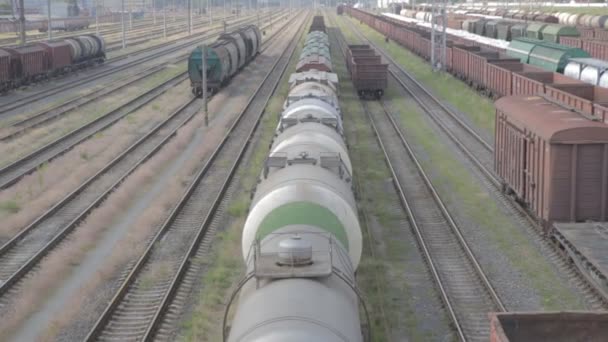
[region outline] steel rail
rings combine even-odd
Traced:
[[[143,271],[161,239],[165,239],[177,223],[181,214],[185,212],[188,204],[192,201],[196,200],[195,193],[203,191],[203,180],[207,178],[212,167],[226,168],[218,165],[216,161],[222,153],[226,153],[226,144],[236,138],[244,140],[238,150],[236,157],[228,170],[216,170],[225,176],[215,196],[207,194],[214,197],[210,208],[202,222],[198,227],[189,248],[181,259],[179,266],[169,285],[164,290],[165,294],[156,308],[155,312],[140,339],[148,341],[152,339],[155,327],[159,324],[163,311],[168,305],[189,265],[190,257],[196,250],[199,243],[205,235],[208,226],[225,193],[240,162],[263,115],[265,107],[276,88],[289,63],[299,39],[290,41],[289,48],[285,49],[277,59],[264,79],[250,98],[244,109],[233,123],[203,167],[199,170],[191,183],[160,229],[150,243],[119,289],[89,333],[85,341],[95,341],[103,332],[112,319],[114,313],[136,281],[139,274]],[[233,134],[243,122],[243,118],[250,112],[254,117],[250,127],[245,125],[244,129],[248,129],[247,134],[241,135]],[[256,100],[263,101],[259,104],[258,112],[250,111]],[[259,94],[265,87],[270,87],[262,100],[259,98]],[[303,31],[301,25],[299,32]],[[275,76],[270,80],[271,75]]]
[[[365,104],[366,113],[370,121],[393,176],[393,180],[421,247],[430,266],[432,274],[439,286],[442,298],[455,325],[459,338],[463,341],[467,341],[477,338],[479,333],[484,337],[489,336],[489,321],[487,327],[487,332],[481,332],[464,326],[468,325],[475,326],[479,323],[469,314],[474,313],[480,314],[480,306],[486,308],[485,312],[494,311],[506,311],[505,307],[463,236],[459,226],[452,217],[422,166],[417,159],[414,152],[391,115],[382,104],[383,113],[393,129],[401,145],[412,162],[446,222],[447,234],[441,237],[441,242],[443,249],[430,246],[437,245],[439,240],[429,229],[431,223],[421,224],[421,217],[429,214],[421,210],[417,213],[408,196],[414,196],[420,201],[420,195],[404,189],[399,174],[391,160],[386,144],[382,140],[391,133],[378,129],[376,121],[380,119],[372,115]],[[476,281],[467,277],[468,272],[466,267],[458,267],[464,260],[454,260],[452,254],[457,251],[446,252],[446,249],[454,248],[453,243],[445,242],[449,233],[454,235],[459,248],[464,252],[464,256],[475,271]],[[478,292],[483,287],[491,301],[491,305],[484,306],[482,294]],[[480,302],[473,302],[455,299],[452,297],[470,297],[479,295]],[[482,287],[475,287],[476,283],[480,283]],[[457,270],[445,270],[450,267]],[[425,210],[431,210],[426,206]]]
[[[129,114],[141,108],[163,94],[174,86],[186,79],[186,72],[179,74],[157,86],[149,90],[128,102],[85,124],[42,146],[37,149],[0,169],[0,189],[4,189],[14,184],[23,177],[37,170],[39,166],[60,156],[70,150],[75,146],[90,138],[95,134],[111,126]]]
[[[181,61],[181,59],[176,61],[171,61],[142,70],[136,74],[128,76],[116,81],[111,87],[102,89],[99,91],[92,91],[83,95],[43,110],[7,125],[4,129],[11,131],[1,136],[0,137],[0,142],[7,142],[15,139],[29,130],[58,119],[68,113],[92,102],[110,95],[135,83],[143,79],[153,75],[166,69],[167,65]]]
[[[0,287],[0,297],[4,296],[52,250],[81,223],[131,174],[151,157],[175,135],[178,129],[188,122],[196,112],[186,115],[185,119],[179,122],[167,133],[159,134],[160,130],[184,116],[184,112],[191,106],[195,99],[193,98],[173,112],[167,119],[157,125],[96,173],[85,181],[77,188],[23,229],[15,236],[0,247],[0,273],[4,278]],[[95,190],[96,183],[109,183],[98,196]],[[137,153],[145,153],[142,157],[131,162],[126,158],[132,155],[137,156]],[[146,150],[147,144],[154,144],[159,135],[165,137],[154,145],[150,150]],[[102,177],[116,171],[115,179],[108,175],[109,180]],[[119,172],[121,167],[126,167],[127,171]]]

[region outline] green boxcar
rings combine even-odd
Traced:
[[[510,40],[526,36],[526,32],[527,26],[526,24],[516,24],[510,27]]]
[[[549,42],[525,38],[519,38],[512,41],[507,49],[507,55],[511,57],[518,58],[521,62],[540,67],[546,70],[556,72],[562,73],[570,58],[580,58],[589,57],[589,54],[581,49],[566,46]]]
[[[529,60],[530,52],[538,45],[539,41],[531,39],[525,38],[520,37],[512,40],[508,47],[506,52],[509,57],[519,58],[521,62],[527,64]]]
[[[559,43],[559,38],[563,36],[575,37],[579,37],[580,34],[576,27],[560,25],[548,25],[543,28],[542,33],[542,38],[543,40],[555,43]]]
[[[581,49],[569,47],[549,42],[542,42],[542,44],[538,44],[531,52],[529,58],[529,64],[540,67],[547,70],[555,72],[562,73],[570,58],[579,58],[590,57],[588,53]]]
[[[527,26],[526,31],[526,37],[528,38],[542,40],[543,38],[542,34],[542,30],[547,26],[547,24],[541,23],[532,23]]]

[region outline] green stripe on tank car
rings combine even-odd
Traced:
[[[276,208],[264,217],[257,231],[257,236],[260,240],[279,229],[289,225],[308,225],[317,227],[333,235],[348,251],[348,241],[346,231],[344,227],[336,215],[326,208],[314,203],[308,202],[291,202]]]

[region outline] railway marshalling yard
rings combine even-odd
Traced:
[[[214,42],[223,30],[220,10],[210,12],[216,20],[195,16],[195,35],[189,36],[179,15],[166,40],[151,22],[135,22],[130,38],[137,44],[122,50],[116,32],[107,32],[109,52],[104,64],[6,93],[0,102],[0,339],[21,341],[132,340],[171,340],[222,341],[224,312],[232,294],[247,275],[241,252],[242,231],[268,155],[290,88],[288,80],[295,71],[314,15],[323,15],[329,39],[332,70],[338,77],[343,133],[352,163],[352,180],[364,247],[355,279],[369,316],[361,312],[364,333],[370,333],[373,341],[410,341],[489,340],[488,312],[605,310],[608,304],[602,297],[509,197],[498,189],[493,168],[495,104],[450,75],[433,72],[427,62],[350,16],[336,14],[334,9],[272,8],[258,12],[245,10],[226,19],[227,31],[254,23],[263,33],[260,53],[209,99],[207,126],[200,99],[193,97],[187,71],[189,54],[197,44]],[[370,44],[389,66],[389,85],[382,99],[368,102],[358,98],[343,56],[347,44]]]

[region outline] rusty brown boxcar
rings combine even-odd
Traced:
[[[10,86],[9,82],[13,79],[11,72],[11,54],[4,50],[0,49],[0,91],[4,90],[5,88]]]
[[[338,15],[342,15],[344,11],[344,5],[342,4],[338,4],[337,7],[337,13]]]
[[[608,41],[594,40],[584,40],[582,43],[582,49],[589,53],[592,57],[604,60],[608,60]]]
[[[563,75],[558,73],[546,71],[522,71],[520,72],[513,72],[513,95],[524,95],[545,94],[545,84],[584,84],[583,82]]]
[[[54,72],[61,71],[73,64],[70,44],[64,41],[58,41],[56,42],[41,42],[37,44],[46,50],[47,60],[47,69]]]
[[[465,78],[469,73],[468,68],[469,66],[468,61],[469,55],[468,51],[481,51],[480,47],[476,46],[467,46],[458,44],[454,44],[452,48],[452,69],[456,76],[461,78]]]
[[[546,228],[554,221],[567,222],[576,222],[588,220],[605,221],[608,202],[608,124],[590,120],[580,114],[556,104],[540,96],[514,96],[502,98],[496,101],[495,138],[495,169],[498,176],[503,180],[503,189],[514,195],[541,223]]]
[[[594,35],[594,39],[599,40],[608,40],[608,30],[604,29],[596,29]]]
[[[28,46],[9,48],[3,48],[11,54],[11,66],[14,74],[20,83],[26,83],[41,78],[45,77],[48,70],[47,61],[47,55],[45,49],[36,45],[26,45]]]
[[[486,66],[486,88],[488,95],[494,98],[499,98],[503,96],[508,96],[513,95],[513,73],[544,72],[544,70],[534,66],[517,62],[498,60],[489,62]]]
[[[608,334],[608,314],[604,312],[565,311],[567,312],[524,312],[490,313],[490,342],[548,341],[555,342],[604,342]]]
[[[504,54],[495,51],[491,51],[484,49],[476,52],[469,52],[468,65],[468,81],[477,90],[485,89],[487,74],[486,76],[487,64],[496,61],[500,61],[516,63],[519,62],[519,59],[506,57]]]
[[[309,32],[318,31],[326,32],[326,27],[325,25],[323,16],[314,16],[310,27]]]
[[[388,84],[388,64],[383,63],[381,56],[377,55],[371,47],[364,45],[349,45],[347,51],[347,64],[350,71],[353,84],[359,95],[362,99],[378,99],[382,97]]]
[[[577,110],[587,115],[592,116],[594,115],[594,103],[601,105],[608,105],[608,89],[587,84],[547,84],[545,87],[545,94],[555,100],[569,107]]]
[[[560,36],[559,39],[559,44],[571,47],[578,48],[582,48],[583,44],[583,40],[582,39],[578,37],[568,36]]]

